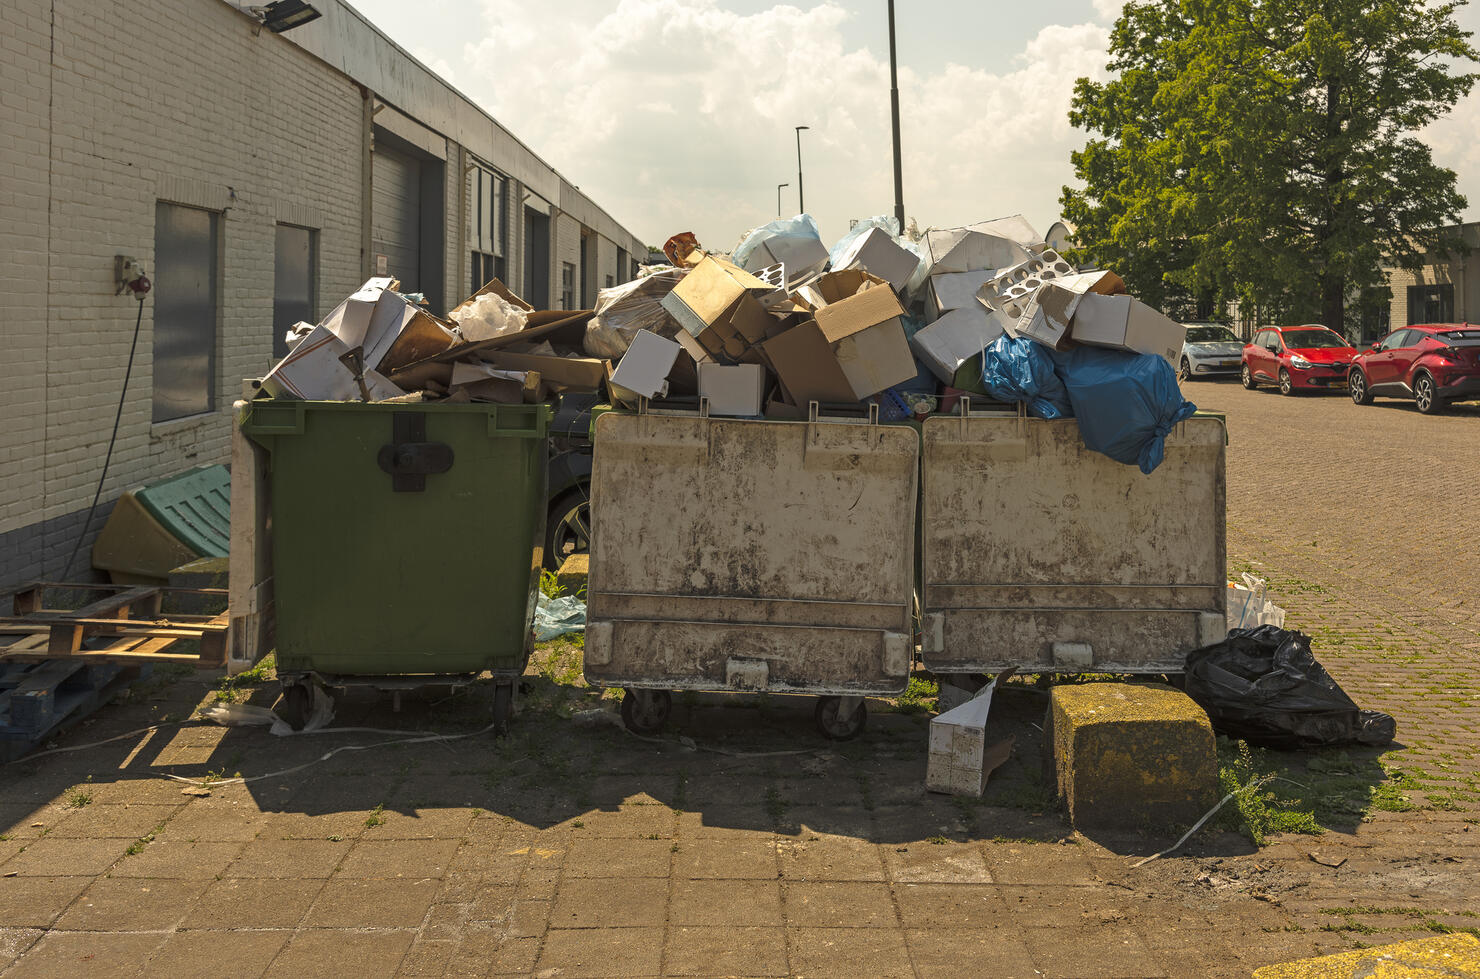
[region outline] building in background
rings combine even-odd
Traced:
[[[283,334],[295,321],[315,321],[371,274],[390,274],[440,314],[494,275],[541,308],[590,308],[598,289],[631,279],[647,247],[507,130],[339,0],[313,0],[322,17],[281,35],[265,29],[247,7],[218,0],[158,0],[145,6],[77,0],[8,0],[0,84],[0,314],[5,322],[0,374],[0,593],[26,579],[58,577],[83,528],[106,453],[134,339],[139,303],[117,289],[115,256],[135,258],[154,281],[142,311],[108,478],[72,575],[86,572],[88,547],[120,492],[198,464],[228,461],[231,406],[245,377],[261,376],[283,351]]]
[[[1417,273],[1390,268],[1387,272],[1390,302],[1363,319],[1361,341],[1372,342],[1392,329],[1414,324],[1480,321],[1480,223],[1467,223],[1446,230],[1457,235],[1470,250],[1470,254],[1436,253],[1427,256],[1424,266]]]

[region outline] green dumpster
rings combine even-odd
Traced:
[[[312,703],[311,681],[337,686],[362,682],[393,690],[422,683],[463,682],[486,670],[496,677],[495,723],[505,726],[512,706],[512,686],[526,665],[542,561],[549,411],[545,405],[353,403],[258,400],[242,415],[241,431],[268,451],[277,669],[284,682],[283,716],[300,726]]]

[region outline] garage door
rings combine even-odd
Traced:
[[[379,255],[386,255],[386,274],[400,279],[403,292],[420,292],[421,163],[413,157],[378,145],[373,155],[372,190],[372,255],[377,256],[372,263],[372,272],[379,272]]]

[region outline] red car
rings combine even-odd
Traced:
[[[1467,324],[1412,325],[1394,331],[1358,355],[1350,372],[1349,389],[1352,400],[1359,405],[1370,404],[1375,396],[1413,398],[1420,413],[1437,413],[1449,402],[1480,398],[1480,327]]]
[[[1283,395],[1293,395],[1302,390],[1347,388],[1347,370],[1358,352],[1346,339],[1327,327],[1317,324],[1297,326],[1261,328],[1250,343],[1243,348],[1241,378],[1244,387],[1253,390],[1262,382],[1277,383]]]

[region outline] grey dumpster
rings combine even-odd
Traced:
[[[851,737],[863,725],[863,695],[897,695],[905,689],[913,658],[912,585],[919,440],[915,429],[860,420],[782,421],[718,419],[688,413],[603,414],[595,425],[590,569],[584,675],[594,685],[627,688],[622,715],[633,730],[654,731],[667,717],[670,690],[749,691],[819,695],[817,723],[830,737]]]
[[[1219,418],[1193,416],[1168,435],[1164,463],[1149,476],[1083,447],[1075,420],[1046,421],[1013,415],[964,415],[927,418],[922,432],[922,662],[936,673],[994,673],[1013,665],[1023,672],[1180,673],[1185,652],[1225,636],[1225,427]]]

